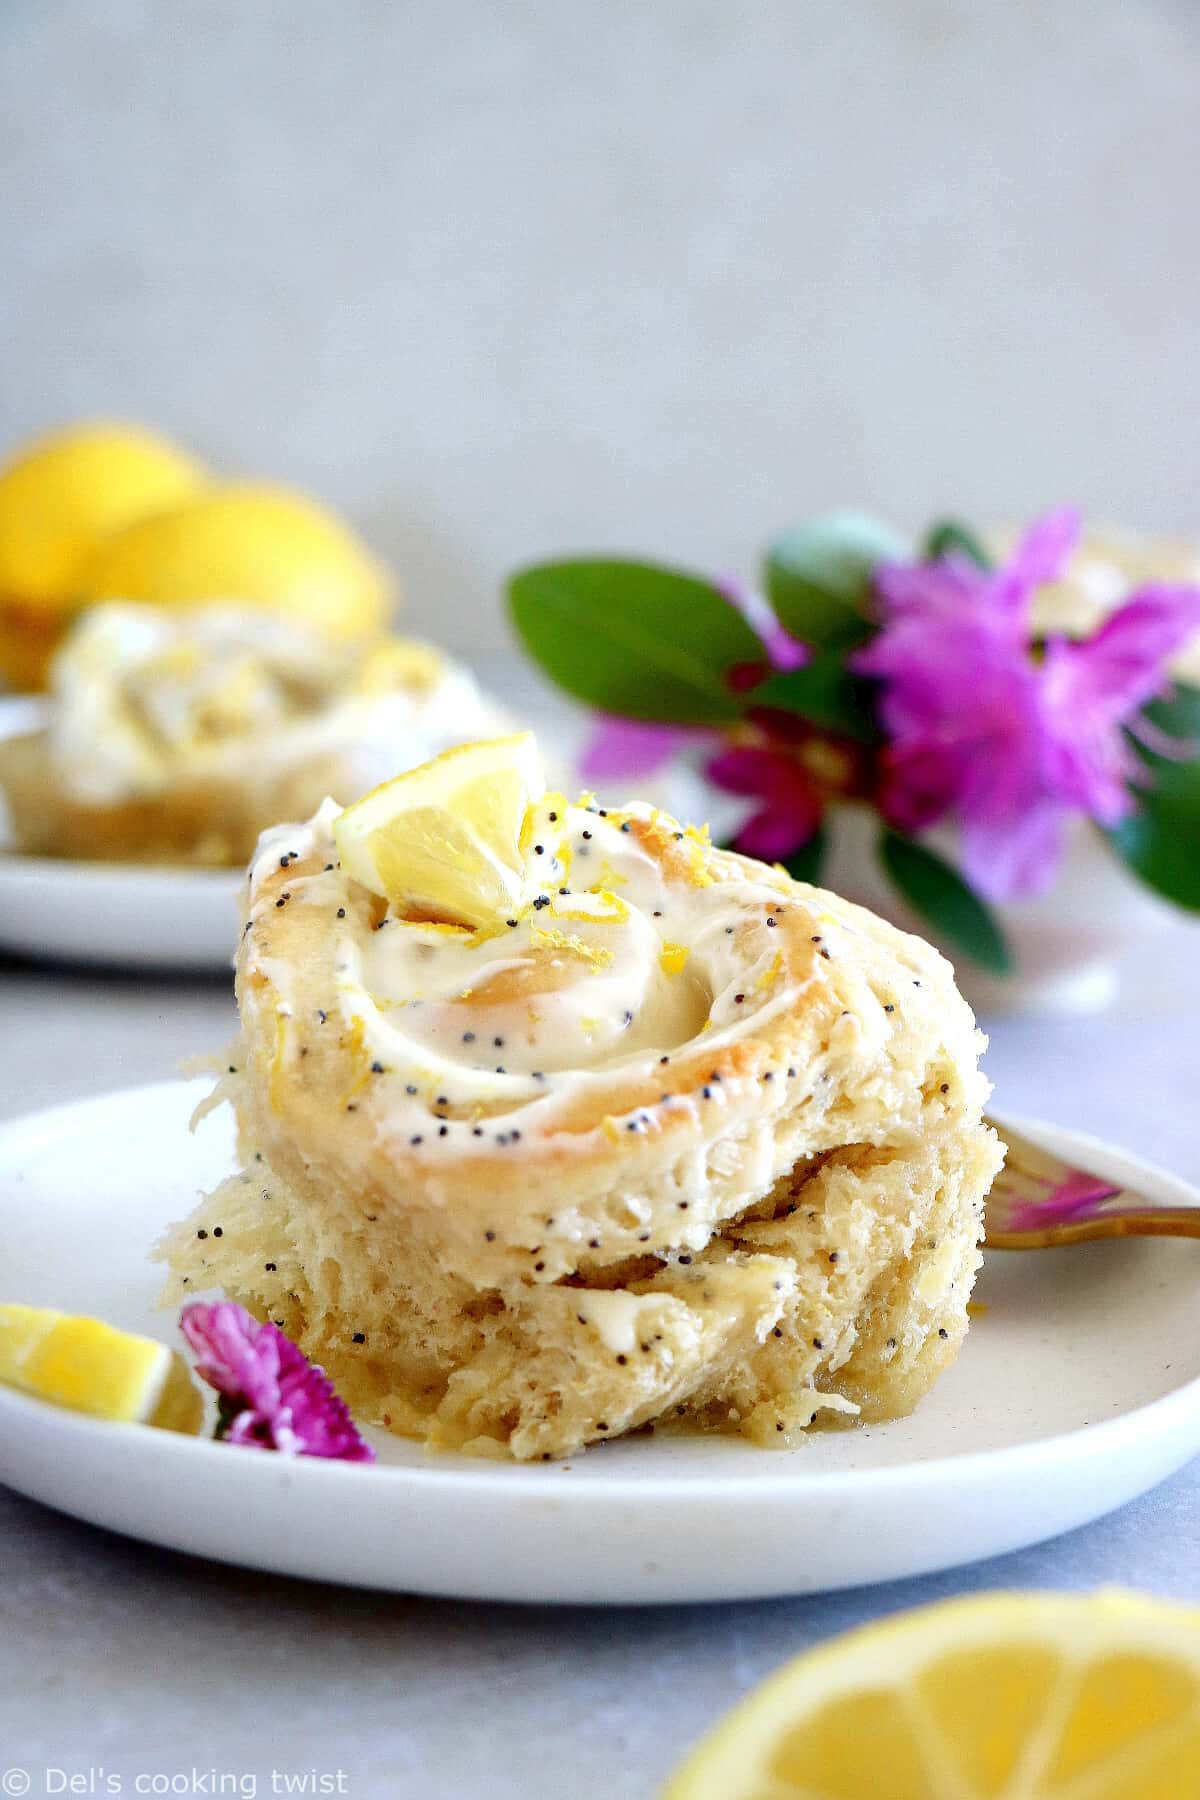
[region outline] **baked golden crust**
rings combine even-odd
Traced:
[[[242,774],[212,772],[195,778],[180,777],[167,790],[108,803],[89,802],[73,795],[60,781],[45,732],[35,732],[0,741],[0,784],[9,808],[15,842],[26,855],[73,859],[237,868],[251,855],[266,821],[282,812],[307,810],[337,786],[341,771],[335,759],[322,756],[288,771],[286,779],[272,782],[267,792],[248,767]]]
[[[528,914],[490,938],[399,919],[337,867],[328,814],[265,838],[251,871],[237,976],[243,1035],[219,1091],[236,1105],[245,1170],[173,1234],[167,1249],[179,1294],[217,1285],[282,1325],[323,1362],[358,1410],[438,1445],[521,1456],[558,1455],[641,1424],[678,1422],[784,1442],[824,1408],[886,1416],[912,1406],[962,1341],[984,1201],[1001,1150],[980,1117],[986,1094],[973,1019],[938,953],[847,902],[709,845],[659,812],[587,810],[548,796],[532,830],[548,861],[545,889]]]

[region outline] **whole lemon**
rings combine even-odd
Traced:
[[[96,539],[151,511],[174,504],[200,490],[206,477],[198,464],[160,436],[126,424],[94,423],[59,431],[36,440],[0,470],[0,673],[19,686],[40,686],[48,660],[76,603],[80,569]]]
[[[79,597],[86,603],[119,598],[174,606],[222,599],[277,609],[345,638],[367,636],[385,625],[392,597],[390,576],[343,523],[314,500],[280,486],[228,484],[208,488],[195,497],[131,523],[94,545],[80,572]]]

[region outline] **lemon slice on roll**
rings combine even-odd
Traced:
[[[97,1319],[17,1304],[0,1304],[0,1383],[37,1398],[109,1421],[139,1423],[189,1434],[200,1431],[203,1403],[181,1356],[158,1341],[119,1330]]]
[[[1091,1595],[989,1594],[930,1607],[853,1632],[791,1662],[731,1714],[668,1785],[663,1800],[964,1800],[1068,1800],[1143,1800],[1200,1794],[1200,1611],[1116,1590]]]
[[[379,786],[345,810],[334,821],[333,832],[345,874],[415,917],[487,929],[523,906],[530,887],[523,831],[529,810],[546,792],[545,776],[532,732],[460,746]]]

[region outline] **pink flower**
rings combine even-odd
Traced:
[[[1064,825],[1072,814],[1085,814],[1110,827],[1135,808],[1129,785],[1143,778],[1142,766],[1127,744],[1123,728],[1138,729],[1137,710],[1166,686],[1165,663],[1200,624],[1200,589],[1157,585],[1139,590],[1085,641],[1049,640],[1039,658],[1030,642],[1029,606],[1036,587],[1060,577],[1079,536],[1078,515],[1060,510],[1034,525],[1005,567],[990,573],[959,557],[879,569],[875,582],[884,624],[853,665],[884,684],[878,710],[890,743],[882,756],[882,808],[901,830],[918,831],[947,816],[958,824],[964,873],[976,890],[995,901],[1041,891],[1051,884],[1061,855]]]
[[[787,672],[803,666],[811,659],[810,648],[791,636],[776,617],[765,595],[732,576],[723,576],[714,583],[727,600],[738,609],[763,643],[772,671]],[[741,685],[735,681],[734,686],[740,690]]]
[[[338,1397],[322,1369],[310,1363],[301,1352],[272,1322],[259,1323],[235,1302],[196,1303],[184,1307],[179,1325],[197,1357],[197,1373],[219,1391],[222,1435],[230,1442],[296,1455],[356,1461],[374,1461],[374,1451],[360,1436],[343,1401]]]
[[[1083,1170],[1071,1169],[1057,1185],[1049,1186],[1043,1199],[1014,1202],[1007,1209],[1004,1229],[1014,1231],[1037,1230],[1088,1220],[1101,1215],[1105,1203],[1121,1194],[1122,1189]]]
[[[734,840],[734,847],[744,854],[770,862],[785,859],[810,841],[821,822],[822,801],[799,762],[784,750],[748,746],[731,748],[717,755],[706,766],[708,778],[724,791],[757,799],[763,803],[742,826]]]
[[[603,714],[597,717],[592,733],[578,760],[579,773],[584,780],[602,786],[610,780],[621,780],[657,772],[690,744],[700,739],[706,740],[712,735],[707,729],[630,720]]]

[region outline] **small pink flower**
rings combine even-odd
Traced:
[[[1119,1195],[1123,1189],[1085,1171],[1071,1168],[1061,1182],[1049,1188],[1043,1199],[1014,1203],[1007,1212],[1006,1229],[1019,1231],[1037,1230],[1089,1220],[1102,1215],[1105,1203]]]
[[[788,752],[762,747],[732,747],[713,758],[705,768],[710,781],[726,792],[759,800],[762,804],[739,829],[733,845],[741,853],[770,862],[784,859],[809,843],[821,823],[822,801],[800,764]]]
[[[708,739],[712,734],[703,728],[670,725],[598,715],[592,733],[579,758],[578,769],[583,780],[602,786],[611,780],[622,780],[655,773],[693,742]]]
[[[776,617],[765,595],[733,576],[723,576],[716,581],[715,586],[741,613],[763,643],[770,664],[767,671],[788,672],[803,666],[811,659],[811,649],[790,635]],[[736,671],[731,671],[731,684],[736,691],[745,691]],[[765,677],[761,668],[756,676],[759,681]]]
[[[197,1357],[196,1372],[219,1392],[222,1434],[228,1441],[283,1453],[353,1461],[374,1461],[374,1450],[360,1436],[348,1411],[321,1368],[310,1363],[301,1352],[272,1322],[258,1323],[236,1302],[196,1303],[184,1307],[179,1325]]]
[[[1085,641],[1050,640],[1039,658],[1030,642],[1029,608],[1035,588],[1060,577],[1078,538],[1079,516],[1065,509],[1035,523],[1005,567],[987,572],[961,557],[879,569],[875,584],[884,619],[878,634],[855,658],[854,667],[882,682],[879,712],[889,742],[881,758],[881,806],[892,824],[916,832],[947,816],[959,827],[964,872],[974,888],[993,901],[1042,891],[1053,881],[1061,854],[1064,825],[1072,814],[1088,815],[1109,827],[1135,808],[1131,787],[1145,775],[1124,737],[1125,728],[1138,730],[1140,706],[1166,688],[1166,662],[1200,625],[1200,589],[1157,585],[1139,590]]]

